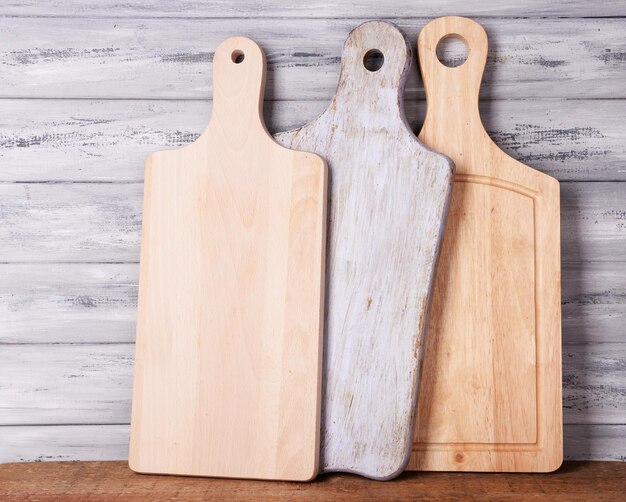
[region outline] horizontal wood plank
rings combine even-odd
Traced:
[[[0,463],[15,462],[48,461],[122,460],[126,460],[128,456],[129,426],[125,424],[114,425],[27,426],[0,426]],[[569,424],[564,426],[564,459],[569,460],[609,460],[626,461],[626,425],[587,425]]]
[[[93,344],[70,345],[0,345],[0,383],[0,425],[73,424],[89,424],[128,423],[130,418],[132,376],[134,344]],[[618,424],[626,412],[626,343],[564,346],[563,352],[563,372],[564,424]]]
[[[56,18],[52,23],[48,18],[30,17],[0,17],[3,42],[0,51],[2,74],[0,81],[0,97],[28,98],[181,98],[206,99],[211,97],[211,63],[214,51],[219,42],[235,34],[250,36],[260,43],[267,53],[268,68],[267,97],[271,99],[308,100],[329,100],[337,85],[342,43],[350,30],[367,18],[346,20],[321,18],[292,21],[256,18],[202,19],[122,19]],[[490,50],[481,96],[486,99],[539,98],[626,98],[626,88],[623,84],[626,44],[622,35],[626,27],[626,19],[486,19],[481,19],[490,37]],[[402,18],[392,20],[403,28],[414,46],[419,31],[430,18]],[[422,97],[423,90],[415,64],[407,82],[407,97]],[[458,43],[446,55],[446,59],[453,60],[460,58],[462,49]]]
[[[490,502],[517,501],[546,501],[557,502],[577,500],[594,501],[621,501],[626,473],[626,465],[618,462],[568,462],[555,472],[548,474],[513,474],[434,472],[406,472],[388,483],[384,483],[354,475],[338,473],[318,476],[314,481],[305,483],[173,476],[141,475],[131,471],[126,462],[47,462],[43,463],[16,463],[0,466],[0,491],[11,500],[109,501],[113,500],[136,501],[168,501],[245,500],[260,501],[343,500],[348,501],[412,500],[443,501],[456,500]]]
[[[51,424],[103,424],[130,423],[130,414],[134,344],[103,344],[99,345],[11,345],[0,346],[0,383],[0,425]]]
[[[626,462],[626,425],[574,424],[564,425],[564,460],[610,460]]]
[[[118,460],[127,460],[128,456],[130,427],[127,423],[118,425],[71,425],[37,426],[20,425],[14,426],[0,426],[0,463],[17,462],[40,462],[97,460],[101,461]]]
[[[611,342],[626,342],[626,264],[619,262],[587,262],[566,264],[562,265],[562,344],[597,344]]]
[[[31,462],[109,460],[124,460],[128,459],[129,425],[125,424],[109,425],[0,426],[0,463],[17,462]],[[589,425],[569,424],[564,426],[564,460],[590,460],[626,461],[626,425]]]
[[[626,343],[614,344],[598,344],[567,346],[563,347],[563,417],[564,423],[588,424],[620,424],[626,413]]]
[[[2,328],[0,335],[0,344],[31,343],[132,343],[135,339],[135,326],[137,309],[138,279],[139,264],[0,264],[0,321]]]
[[[561,183],[561,252],[562,262],[611,261],[622,262],[626,261],[626,183]]]
[[[130,343],[134,342],[137,298],[138,265],[97,263],[71,264],[0,264],[0,320],[3,328],[0,334],[0,344],[59,343]],[[622,263],[608,262],[587,262],[583,263],[564,264],[562,271],[562,323],[563,343],[567,345],[616,342],[626,341],[626,268]]]
[[[90,100],[8,100],[0,101],[4,118],[0,126],[0,181],[142,181],[144,161],[151,152],[167,148],[179,148],[195,140],[209,122],[212,101]],[[498,100],[481,102],[481,112],[484,124],[496,143],[514,158],[562,180],[601,181],[626,180],[626,143],[622,140],[626,134],[626,100]],[[275,132],[296,128],[316,117],[328,103],[322,101],[266,101],[265,106],[266,121],[270,131]],[[408,100],[405,105],[406,115],[413,130],[418,133],[426,110],[424,101]]]
[[[0,183],[0,262],[138,262],[139,254],[143,185],[139,183]],[[562,261],[568,263],[592,261],[616,262],[626,260],[626,183],[583,182],[585,183],[561,183],[561,215]]]
[[[487,0],[480,2],[469,2],[461,0],[448,0],[444,7],[436,0],[423,0],[417,4],[411,0],[358,0],[347,3],[316,0],[303,3],[291,3],[278,0],[246,0],[234,2],[226,0],[220,0],[208,2],[203,0],[134,0],[121,3],[116,0],[54,0],[43,2],[32,0],[22,0],[18,2],[10,2],[0,8],[0,15],[25,16],[94,16],[109,17],[113,15],[120,17],[199,17],[204,18],[261,17],[299,18],[331,16],[335,18],[352,18],[356,16],[381,19],[386,17],[415,16],[435,17],[444,15],[538,17],[552,16],[561,17],[601,17],[626,15],[626,8],[618,2],[600,1],[592,5],[583,0],[570,0],[558,2],[547,2],[543,0],[521,0],[517,2],[504,2],[496,0]]]
[[[0,185],[0,257],[3,262],[28,261],[62,262],[67,261],[112,262],[137,262],[139,258],[143,184],[47,184],[30,184],[13,183]]]
[[[131,471],[125,462],[48,462],[44,463],[17,463],[0,466],[0,490],[11,500],[108,501],[112,500],[137,501],[165,501],[180,500],[189,501],[223,500],[236,501],[244,500],[261,501],[342,500],[349,501],[412,500],[443,501],[456,500],[490,502],[515,501],[546,501],[557,502],[577,500],[594,501],[613,501],[621,499],[626,473],[626,464],[614,462],[568,462],[552,474],[504,474],[482,473],[405,472],[395,480],[385,483],[353,475],[337,473],[319,476],[313,482],[305,483],[170,476],[141,475]]]

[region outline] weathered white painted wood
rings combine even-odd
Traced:
[[[0,264],[0,344],[37,343],[131,343],[135,340],[138,264],[96,264]],[[567,345],[584,343],[589,344],[626,341],[626,267],[623,262],[587,262],[564,265],[562,271],[563,344]]]
[[[0,261],[5,262],[32,262],[36,261],[57,262],[71,261],[106,262],[135,262],[139,261],[143,184],[19,184],[0,184]]]
[[[8,426],[0,427],[0,463],[30,461],[69,461],[92,460],[127,460],[128,454],[129,425],[71,425],[69,426]],[[566,460],[605,460],[626,461],[626,425],[606,425],[596,424],[594,425],[564,425],[564,456]]]
[[[129,423],[130,419],[134,344],[58,345],[0,345],[0,383],[0,425],[51,424],[102,424]]]
[[[603,460],[626,461],[626,425],[612,425],[587,424],[583,425],[564,425],[564,460]]]
[[[139,248],[143,185],[139,183],[0,183],[0,262],[138,262]],[[626,227],[624,221],[626,210],[626,183],[595,182],[561,183],[562,262],[567,263],[594,261],[614,262],[624,260],[626,245]]]
[[[596,424],[600,423],[611,424],[621,423],[626,413],[626,343],[615,344],[607,343],[586,345],[566,346],[563,351],[563,405],[564,423]]]
[[[0,345],[0,425],[71,424],[105,424],[128,423],[130,419],[134,344],[50,344],[46,345]],[[626,343],[600,343],[595,344],[563,346],[564,424],[620,424],[626,410]],[[0,426],[0,452],[5,444],[3,430]]]
[[[265,49],[268,57],[268,99],[329,99],[334,91],[338,75],[340,50],[344,38],[351,29],[365,19],[310,19],[287,22],[283,19],[116,19],[55,18],[54,22],[38,17],[18,18],[0,18],[1,33],[0,58],[3,73],[0,82],[0,97],[145,98],[189,98],[202,99],[212,94],[210,80],[212,48],[225,38],[237,34],[251,36]],[[623,83],[626,19],[588,19],[584,21],[561,19],[480,19],[493,41],[481,91],[483,98],[611,98],[626,97],[626,88]],[[413,41],[429,18],[402,18],[394,19]],[[407,96],[423,96],[422,86],[418,82],[418,71],[412,71],[407,80]],[[451,59],[459,58],[460,53],[448,54]]]
[[[561,185],[561,233],[562,251],[561,255],[563,263],[594,261],[605,261],[609,256],[623,262],[626,255],[626,183],[567,183]]]
[[[0,344],[29,343],[97,343],[134,342],[137,301],[138,264],[16,264],[10,265],[0,265]]]
[[[626,342],[626,264],[623,260],[626,256],[626,252],[616,258],[616,262],[603,262],[567,263],[562,266],[562,344],[595,344],[611,342]]]
[[[117,460],[127,460],[129,448],[129,424],[113,425],[8,426],[0,427],[0,463],[33,461],[37,462],[42,461]]]
[[[53,16],[154,17],[253,17],[286,17],[303,18],[327,15],[337,18],[367,17],[380,18],[417,15],[433,17],[453,13],[466,16],[529,16],[542,17],[546,16],[567,17],[626,16],[626,8],[618,1],[601,1],[592,5],[584,0],[570,0],[558,2],[547,2],[543,0],[522,0],[515,2],[503,2],[499,0],[489,0],[478,2],[468,2],[461,0],[447,0],[444,6],[438,0],[422,0],[418,6],[411,0],[360,0],[347,2],[332,2],[328,0],[317,0],[304,3],[291,3],[280,0],[246,0],[240,1],[220,0],[208,2],[201,0],[138,0],[122,2],[115,0],[53,0],[42,2],[35,0],[24,0],[1,5],[0,15]]]
[[[391,23],[372,21],[360,25],[349,34],[343,48],[341,73],[336,94],[327,109],[314,121],[296,130],[276,135],[276,140],[285,147],[317,153],[326,159],[330,173],[330,188],[326,293],[326,312],[320,466],[321,471],[348,471],[375,478],[388,479],[403,471],[409,456],[415,403],[417,398],[422,339],[431,284],[453,179],[454,166],[448,158],[430,151],[420,143],[406,124],[402,103],[403,86],[410,64],[410,48],[403,34]],[[381,68],[372,71],[365,67],[368,50],[378,50],[384,58]]]
[[[142,181],[144,160],[149,153],[164,148],[180,148],[196,139],[208,121],[212,102],[183,101],[125,100],[90,101],[86,100],[5,100],[1,102],[3,120],[0,124],[0,181]],[[626,180],[626,121],[626,100],[497,100],[481,102],[481,115],[486,128],[498,145],[515,158],[561,180]],[[293,129],[315,118],[328,104],[323,101],[267,101],[265,105],[266,122],[271,133]],[[406,116],[413,130],[417,133],[423,120],[425,106],[423,101],[410,100],[405,103]]]

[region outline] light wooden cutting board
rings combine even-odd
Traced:
[[[265,58],[257,43],[238,36],[220,44],[213,59],[214,96],[212,117],[207,129],[196,142],[180,150],[156,152],[146,164],[135,372],[129,464],[137,472],[229,477],[295,480],[310,480],[318,472],[325,237],[326,164],[318,155],[285,149],[274,141],[265,128],[261,114],[265,77]]]
[[[409,468],[427,470],[551,472],[562,463],[562,425],[559,182],[509,157],[495,145],[481,124],[478,105],[479,88],[487,56],[487,36],[480,24],[461,17],[445,17],[430,22],[419,35],[418,52],[427,98],[427,112],[420,140],[451,157],[458,168],[437,271],[426,342],[413,450]],[[435,55],[438,42],[452,35],[465,41],[469,54],[465,64],[452,68],[444,66]]]
[[[448,158],[429,150],[419,143],[405,121],[402,103],[403,87],[410,63],[410,47],[402,33],[392,24],[376,21],[363,24],[351,32],[344,45],[338,90],[326,111],[315,120],[299,129],[276,135],[277,141],[288,147],[315,152],[326,158],[330,169],[329,238],[327,270],[327,312],[325,338],[325,363],[322,423],[321,466],[322,471],[348,471],[379,479],[391,478],[403,470],[409,456],[421,353],[421,344],[432,276],[453,176],[453,165]],[[385,59],[381,68],[372,72],[365,67],[370,51],[379,51]]]

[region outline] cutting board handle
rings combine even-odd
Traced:
[[[480,86],[487,58],[488,46],[487,34],[480,24],[470,19],[456,16],[438,18],[428,23],[420,32],[417,43],[420,68],[427,99],[427,111],[426,122],[429,121],[429,116],[438,121],[441,127],[446,127],[446,121],[441,121],[441,117],[448,117],[458,122],[476,119],[481,123],[478,106]],[[436,54],[437,46],[441,41],[451,37],[458,38],[465,42],[468,54],[465,62],[455,67],[449,67],[440,62]],[[428,124],[429,128],[438,128],[437,123]]]
[[[406,37],[394,24],[383,21],[368,21],[351,30],[343,46],[340,77],[335,99],[343,101],[352,101],[357,108],[362,108],[366,103],[368,108],[376,107],[384,109],[388,112],[402,109],[402,95],[411,60],[411,47]]]
[[[244,138],[251,133],[264,133],[272,143],[274,141],[266,129],[263,117],[263,103],[266,73],[266,64],[265,55],[259,45],[249,38],[237,36],[225,40],[216,49],[213,60],[213,108],[210,122],[203,136],[219,135],[231,145],[245,144]]]

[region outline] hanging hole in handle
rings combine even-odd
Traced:
[[[240,50],[236,50],[232,52],[231,57],[232,62],[236,64],[239,64],[243,62],[245,58],[244,52]]]
[[[469,55],[469,50],[466,42],[460,35],[447,35],[438,42],[436,49],[436,54],[439,61],[445,66],[451,68],[458,67],[464,64]]]
[[[380,50],[376,49],[371,49],[364,54],[363,60],[363,64],[366,69],[371,72],[375,72],[381,69],[384,63],[384,55]]]

